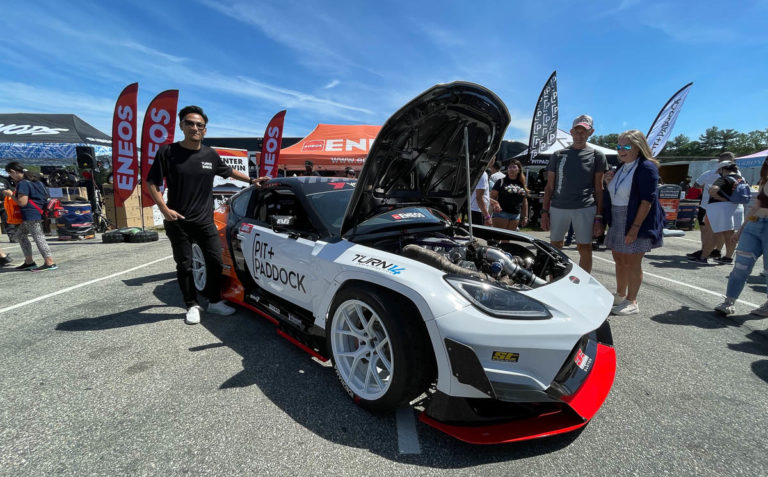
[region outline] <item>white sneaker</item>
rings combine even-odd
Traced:
[[[635,314],[639,314],[639,308],[637,304],[625,299],[621,303],[613,307],[611,311],[611,315],[617,315],[621,316]]]
[[[763,317],[768,317],[768,301],[766,301],[763,305],[758,308],[755,309],[750,312],[751,314]]]
[[[230,315],[236,312],[235,308],[229,306],[222,300],[214,303],[209,303],[206,311],[212,313],[220,315]]]
[[[734,302],[726,298],[723,303],[717,305],[714,309],[717,312],[723,315],[730,315],[735,313],[735,307]]]
[[[200,313],[203,309],[198,305],[194,305],[187,310],[185,319],[185,323],[191,325],[200,323]]]
[[[621,303],[625,300],[625,297],[620,295],[617,294],[619,293],[614,293],[613,296],[613,306],[619,305]]]

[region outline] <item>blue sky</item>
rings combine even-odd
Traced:
[[[139,81],[139,109],[142,113],[155,94],[167,89],[180,89],[180,105],[199,104],[210,117],[208,136],[262,136],[267,122],[278,110],[287,109],[284,136],[305,136],[318,123],[347,124],[381,124],[404,103],[434,84],[459,80],[476,82],[491,89],[504,100],[513,118],[505,138],[526,141],[535,101],[550,72],[557,70],[561,129],[569,129],[572,118],[586,112],[594,117],[596,134],[616,133],[632,127],[646,131],[666,99],[689,81],[695,82],[673,132],[695,139],[710,125],[747,132],[768,127],[768,0],[725,3],[709,1],[481,1],[270,1],[229,0],[143,1],[2,1],[0,48],[0,112],[73,113],[110,135],[114,102],[125,85]]]

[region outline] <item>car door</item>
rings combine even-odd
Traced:
[[[240,242],[246,268],[256,285],[257,293],[264,294],[268,297],[277,297],[290,309],[294,305],[306,310],[312,310],[312,275],[316,234],[300,202],[291,189],[278,187],[261,192],[250,217],[243,220],[238,228],[237,237]]]

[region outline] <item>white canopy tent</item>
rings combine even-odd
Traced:
[[[533,165],[543,165],[547,163],[539,160],[540,157],[548,161],[550,156],[560,150],[569,147],[573,142],[573,138],[568,132],[558,129],[555,142],[546,150],[537,156]],[[618,156],[617,151],[587,142],[588,146],[603,153],[607,157],[609,164],[617,164],[618,160]],[[524,157],[528,155],[528,150],[527,148],[515,157],[516,158]]]

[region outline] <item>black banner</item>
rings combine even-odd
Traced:
[[[554,71],[545,84],[538,99],[534,113],[530,133],[528,154],[524,161],[524,165],[530,165],[537,164],[541,161],[536,161],[536,157],[542,152],[547,150],[555,142],[557,135],[558,113],[557,84],[556,71]]]

